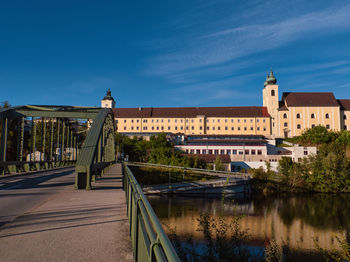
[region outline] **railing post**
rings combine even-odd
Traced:
[[[32,150],[30,157],[31,161],[36,161],[35,157],[36,145],[36,124],[34,120],[34,117],[32,117],[32,131],[31,135],[32,139],[32,148],[31,152]]]
[[[18,128],[17,139],[17,161],[22,161],[23,156],[23,152],[24,134],[24,117],[22,117],[18,119],[18,123],[17,128]]]
[[[42,118],[42,123],[43,127],[42,128],[43,132],[42,141],[42,150],[43,158],[45,157],[45,153],[46,137],[46,123],[45,118]],[[42,160],[41,158],[40,161]]]
[[[54,137],[53,122],[51,117],[50,121],[51,119],[50,123],[51,122],[50,138],[50,158],[49,158],[51,162],[53,159],[53,135]]]
[[[61,157],[61,161],[63,161],[64,151],[65,135],[65,122],[63,119],[62,124],[62,136],[61,149],[61,153],[60,151]]]
[[[0,157],[0,162],[6,162],[6,157],[7,143],[8,129],[7,131],[8,125],[8,118],[3,118],[2,121],[2,133],[1,140]],[[4,167],[2,171],[1,170],[3,176],[5,173],[5,164]]]
[[[60,121],[57,117],[56,121],[57,123],[56,127],[57,125],[57,138],[56,145],[56,149],[60,148]],[[55,156],[55,162],[57,162],[57,155],[55,151],[56,158]],[[61,156],[61,151],[60,154]]]

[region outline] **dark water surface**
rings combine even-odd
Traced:
[[[246,215],[240,221],[241,230],[248,230],[250,238],[248,245],[258,248],[264,246],[266,242],[274,238],[279,245],[285,244],[292,248],[296,248],[302,250],[314,250],[316,241],[321,248],[330,249],[339,249],[339,244],[336,238],[344,239],[344,234],[346,231],[350,232],[350,195],[337,196],[333,195],[318,194],[315,195],[284,196],[284,197],[258,195],[247,198],[241,197],[229,198],[213,197],[207,198],[203,197],[183,196],[149,196],[148,198],[157,215],[164,226],[165,231],[168,232],[169,227],[176,230],[176,234],[181,238],[191,235],[196,241],[203,241],[203,234],[197,230],[199,225],[198,219],[201,214],[208,212],[211,217],[223,216],[228,219],[232,218],[235,213]]]

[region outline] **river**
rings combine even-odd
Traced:
[[[350,232],[350,195],[343,195],[339,196],[322,194],[314,195],[283,196],[270,196],[258,195],[247,197],[224,198],[220,197],[166,196],[147,196],[166,232],[170,232],[168,228],[175,229],[176,235],[182,238],[189,236],[198,241],[203,241],[203,233],[198,231],[200,214],[207,213],[213,218],[224,217],[228,220],[238,214],[244,215],[239,222],[241,230],[248,230],[249,237],[248,245],[263,248],[267,242],[274,238],[279,245],[285,245],[302,250],[315,250],[316,241],[321,248],[329,249],[339,249],[339,243],[336,238],[344,239],[344,232]]]

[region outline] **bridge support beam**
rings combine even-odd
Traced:
[[[0,153],[0,162],[5,162],[6,160],[7,141],[8,131],[8,118],[3,118],[2,121],[2,129],[1,136]],[[1,175],[3,175],[5,174],[5,170],[1,170]]]
[[[24,117],[22,117],[18,119],[17,130],[17,158],[16,156],[17,161],[22,161],[23,157],[23,152],[24,134]]]

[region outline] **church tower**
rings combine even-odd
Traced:
[[[271,126],[272,136],[276,137],[278,130],[278,124],[279,126],[278,119],[279,98],[277,81],[274,75],[272,69],[268,75],[267,73],[267,77],[266,80],[264,84],[263,95],[263,106],[266,107],[271,117]]]
[[[115,108],[115,104],[116,104],[114,99],[111,95],[111,93],[110,89],[108,89],[106,95],[101,101],[101,107],[104,108]]]

